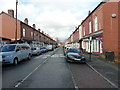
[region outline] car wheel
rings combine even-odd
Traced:
[[[16,57],[14,60],[14,63],[12,64],[17,65],[18,63],[18,59]]]
[[[29,61],[31,59],[31,55],[29,53],[28,58]]]

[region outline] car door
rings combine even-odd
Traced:
[[[21,56],[22,54],[21,58],[24,59],[28,56],[26,52],[26,47],[23,45],[21,45]]]
[[[22,55],[21,51],[22,53],[21,48],[21,46],[17,45],[16,48],[16,52],[15,57],[17,57],[19,61],[23,59]]]

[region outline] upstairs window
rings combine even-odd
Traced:
[[[26,31],[23,27],[23,37],[27,36],[26,35]]]
[[[31,32],[31,36],[33,36],[33,32]]]
[[[83,36],[85,36],[85,27],[83,27],[84,31],[83,29]]]
[[[95,31],[98,31],[98,20],[97,15],[94,20],[94,27]]]
[[[89,34],[92,33],[92,25],[90,20],[89,25]]]

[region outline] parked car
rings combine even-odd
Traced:
[[[32,51],[32,55],[40,55],[42,53],[42,49],[41,51],[39,47],[32,47],[31,50]]]
[[[2,56],[2,63],[5,64],[13,64],[17,65],[19,61],[23,60],[24,59],[31,59],[31,54],[32,56],[31,51],[31,49],[29,45],[27,44],[10,44],[3,46],[1,49],[1,53],[0,53]]]
[[[75,62],[86,63],[86,60],[82,53],[83,52],[78,49],[74,48],[70,48],[66,53],[66,56],[65,57],[67,62]]]
[[[40,47],[41,52],[44,53],[48,51],[46,47],[44,46],[42,47]]]
[[[48,51],[50,51],[54,50],[53,45],[48,45],[47,48]]]

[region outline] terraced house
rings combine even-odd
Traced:
[[[17,42],[22,43],[26,42],[30,44],[34,44],[45,45],[50,44],[55,45],[57,44],[55,40],[50,37],[50,36],[39,29],[37,31],[36,26],[34,23],[33,26],[28,25],[28,20],[29,19],[25,18],[24,22],[23,22],[19,20],[17,20]],[[0,37],[2,40],[1,42],[2,44],[7,43],[13,43],[15,42],[16,32],[16,18],[14,18],[14,11],[12,10],[8,10],[8,13],[2,12],[0,14]]]
[[[70,36],[66,41],[66,44],[69,44],[69,46],[77,47],[79,48],[83,48],[84,51],[89,52],[91,51],[92,53],[97,54],[106,54],[104,53],[110,51],[114,52],[115,57],[120,57],[120,26],[120,15],[120,0],[116,0],[115,2],[111,2],[111,0],[107,2],[102,2],[91,12],[89,11],[88,15]]]

